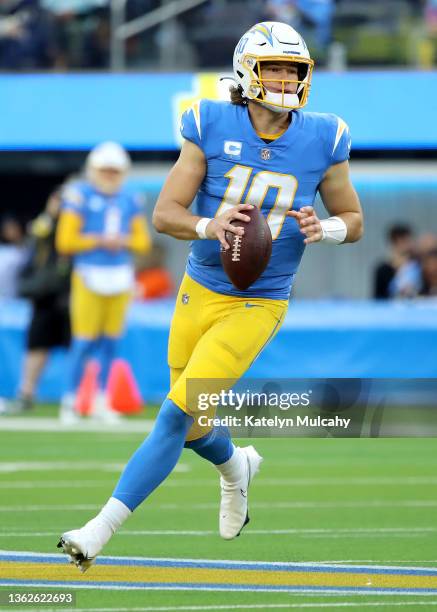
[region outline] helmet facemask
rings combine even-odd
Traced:
[[[258,56],[246,55],[243,60],[243,64],[250,74],[250,83],[247,89],[247,95],[248,99],[257,102],[275,112],[282,112],[302,108],[306,103],[308,98],[312,74],[314,63],[312,59],[293,56],[286,57],[282,56]],[[283,63],[288,62],[294,65],[297,65],[298,71],[297,79],[288,79],[262,78],[262,63]],[[281,83],[281,92],[273,92],[268,89],[264,83]],[[286,93],[286,84],[293,84],[296,93]]]

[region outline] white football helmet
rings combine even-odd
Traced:
[[[255,101],[277,112],[282,112],[303,107],[307,102],[311,81],[314,62],[311,58],[305,42],[298,32],[288,25],[280,22],[263,22],[255,25],[242,36],[235,49],[233,60],[234,77],[244,98]],[[298,66],[298,80],[269,79],[269,83],[275,81],[282,83],[282,93],[275,93],[267,90],[261,77],[261,65],[262,61],[277,62],[288,61]],[[285,92],[285,83],[292,83],[297,84],[297,90],[295,94]]]
[[[129,155],[123,147],[116,142],[108,141],[99,144],[92,149],[87,158],[86,165],[95,168],[113,168],[124,172],[130,168],[131,162]]]

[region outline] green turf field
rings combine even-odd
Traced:
[[[231,542],[221,541],[217,533],[219,488],[215,469],[189,451],[184,451],[178,470],[140,507],[104,550],[106,556],[179,559],[325,563],[343,566],[401,566],[437,569],[437,441],[433,439],[260,439],[253,442],[266,461],[250,492],[251,521],[242,536]],[[58,537],[63,531],[79,526],[92,517],[111,492],[124,463],[144,437],[141,431],[144,422],[138,421],[138,433],[95,433],[27,431],[0,431],[0,560],[0,582],[12,578],[23,580],[40,579],[45,567],[23,563],[10,563],[4,550],[55,554]],[[379,594],[312,592],[263,592],[262,584],[270,584],[273,573],[262,571],[257,583],[262,590],[222,591],[213,586],[210,590],[171,590],[164,586],[155,590],[93,587],[93,581],[101,581],[100,566],[81,576],[74,566],[58,565],[50,567],[51,577],[90,584],[90,588],[75,588],[78,609],[150,610],[327,609],[382,607],[386,609],[437,609],[437,570],[431,577],[397,576],[411,591],[410,595],[390,593]],[[171,564],[156,571],[174,584],[183,571],[188,584],[211,584],[220,573],[217,569],[198,581],[195,568],[175,569]],[[129,566],[116,565],[111,571],[124,585],[135,579]],[[239,581],[239,567],[227,573],[226,584]],[[327,569],[326,585],[337,585],[338,574]],[[307,574],[303,569],[295,584],[304,586]],[[360,586],[379,586],[362,573],[364,582]],[[428,594],[415,588],[433,588]],[[349,575],[340,574],[343,586]],[[357,576],[351,571],[351,588]],[[313,576],[320,580],[320,567]],[[3,593],[12,587],[2,586]]]

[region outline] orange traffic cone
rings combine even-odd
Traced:
[[[110,372],[108,384],[108,394],[112,408],[120,413],[129,414],[139,413],[141,411],[143,402],[139,389],[130,365],[125,361],[121,359],[116,359],[113,364]]]
[[[85,416],[90,414],[92,410],[92,405],[95,393],[97,392],[98,386],[98,375],[100,367],[97,361],[91,360],[87,365],[76,396],[76,410],[80,415]]]

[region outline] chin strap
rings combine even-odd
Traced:
[[[234,82],[237,87],[239,87],[239,85],[235,78],[233,77],[227,76],[223,76],[225,77],[220,77],[219,81],[230,80]]]

